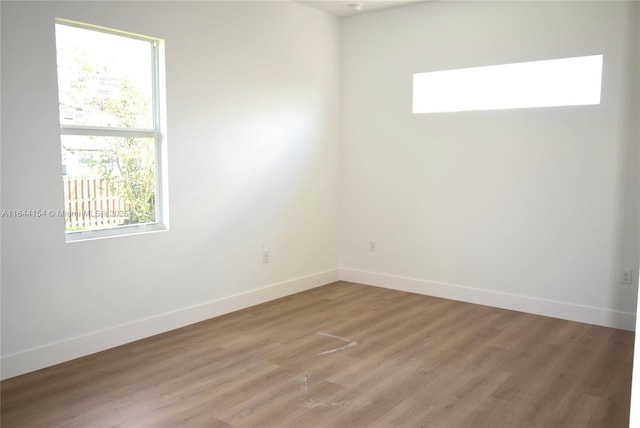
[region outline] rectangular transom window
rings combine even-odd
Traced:
[[[600,103],[603,59],[603,55],[588,56],[459,69],[433,72],[417,73],[413,75],[413,113],[449,112],[563,106],[591,105]]]
[[[162,40],[59,19],[56,23],[56,41],[64,203],[65,233],[67,241],[79,240],[164,229],[166,224],[166,213],[163,209],[163,153],[164,133],[161,77],[163,73]]]

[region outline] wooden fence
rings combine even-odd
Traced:
[[[65,229],[78,229],[104,227],[123,224],[127,218],[125,203],[117,196],[112,194],[106,181],[98,177],[63,176],[64,190]]]

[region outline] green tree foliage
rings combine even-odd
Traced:
[[[125,223],[130,224],[146,223],[155,221],[155,176],[153,143],[150,139],[126,137],[114,137],[109,139],[109,147],[101,152],[99,156],[91,161],[93,167],[102,179],[109,185],[110,191],[124,201],[129,217]]]
[[[111,137],[107,148],[103,150],[97,160],[93,160],[92,165],[109,186],[111,191],[123,200],[130,215],[126,223],[131,224],[147,223],[155,221],[155,174],[154,141],[149,138],[119,137]],[[122,127],[134,127],[137,119],[137,112],[149,110],[140,104],[148,102],[139,93],[126,79],[122,79],[120,91],[122,96],[115,99],[111,98],[94,97],[89,104],[97,107],[100,112],[111,114]]]

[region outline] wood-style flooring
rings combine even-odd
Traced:
[[[633,343],[631,332],[350,283],[338,282],[1,382],[2,427],[437,427],[624,427],[628,425]]]

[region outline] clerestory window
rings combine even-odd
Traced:
[[[600,104],[603,61],[603,55],[587,56],[557,59],[449,70],[417,73],[413,77],[413,113],[431,113],[564,106],[592,105]]]

